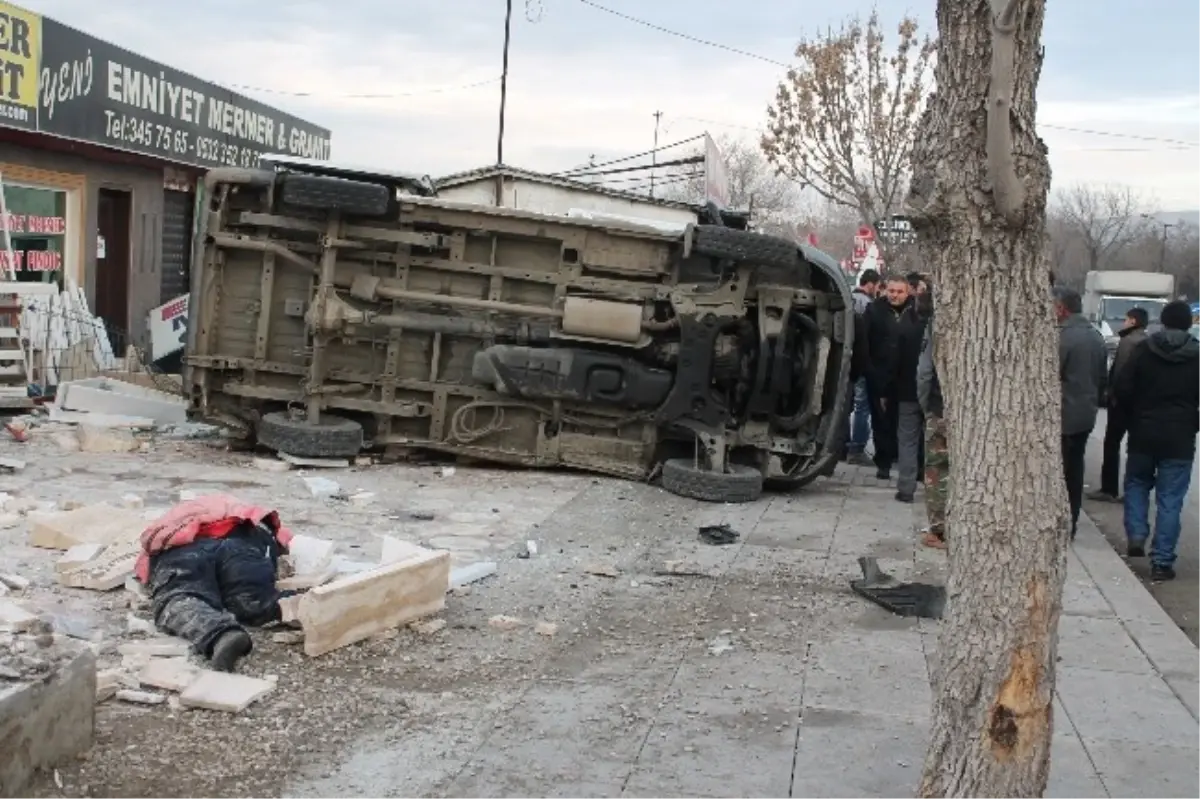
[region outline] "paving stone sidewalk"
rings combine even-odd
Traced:
[[[867,553],[900,579],[942,579],[945,555],[917,546],[918,510],[894,502],[894,488],[853,467],[807,491],[746,506],[705,506],[665,495],[650,487],[621,487],[622,510],[606,504],[606,486],[595,486],[541,524],[541,532],[592,530],[593,548],[617,553],[622,576],[587,596],[574,595],[573,616],[561,620],[566,635],[527,667],[522,679],[497,683],[488,704],[442,710],[438,730],[399,726],[381,741],[365,741],[337,770],[287,787],[288,795],[605,796],[911,796],[922,768],[931,702],[929,674],[936,655],[937,624],[898,619],[852,595],[846,582],[858,573],[856,558]],[[1071,553],[1061,632],[1058,706],[1049,796],[1198,796],[1197,650],[1166,616],[1087,520]],[[703,565],[716,579],[655,579],[653,565],[681,556]],[[726,520],[743,535],[733,547],[697,545],[696,525]],[[483,589],[494,601],[521,602],[500,582]],[[610,524],[623,533],[620,547],[608,539]]]

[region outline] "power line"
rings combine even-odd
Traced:
[[[644,171],[652,168],[648,165],[640,165],[636,166],[602,170],[586,173],[583,177],[622,173],[627,173],[637,171]],[[660,168],[674,166],[678,166],[701,163],[705,160],[703,156],[694,156],[670,161],[661,162],[656,165]],[[560,175],[560,177],[569,177],[573,179],[579,179],[580,175]]]
[[[444,93],[474,88],[493,84],[498,82],[502,79],[498,76],[491,79],[453,86],[431,88],[407,92],[391,93],[357,93],[346,94],[335,92],[326,93],[322,92],[299,92],[238,84],[224,84],[227,88],[243,91],[262,93],[282,96],[301,97],[326,97],[346,99],[389,99],[422,95]]]
[[[588,174],[600,174],[592,172],[597,168],[630,161],[639,158],[645,157],[655,153],[671,149],[703,139],[703,135],[696,136],[639,153],[595,164],[591,164],[555,174],[561,177],[575,177]],[[640,168],[651,168],[650,164]]]
[[[579,0],[584,4],[598,10],[628,21],[675,37],[722,50],[770,64],[786,68],[790,66],[780,61],[744,50],[669,29],[643,19],[631,16],[604,6],[590,0]]]
[[[766,56],[697,37],[661,26],[643,19],[631,16],[599,4],[591,0],[578,0],[583,4],[625,20],[675,37],[749,58],[789,69],[794,66]],[[1097,130],[1047,124],[1040,124],[1042,128],[1093,135],[1117,137],[1181,145],[1192,148],[1200,147],[1200,142]],[[692,117],[676,117],[691,120],[761,132],[762,129]]]

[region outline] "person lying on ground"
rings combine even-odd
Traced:
[[[264,626],[282,619],[276,582],[279,557],[287,552],[293,535],[281,522],[276,511],[244,503],[230,495],[210,495],[179,504],[145,529],[141,537],[142,551],[135,567],[135,577],[148,587],[155,623],[161,630],[189,641],[196,653],[208,659],[215,670],[233,671],[238,661],[250,653],[253,642],[243,626]]]

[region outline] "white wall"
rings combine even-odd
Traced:
[[[621,216],[646,219],[683,225],[696,222],[696,214],[688,209],[668,207],[649,202],[641,202],[564,186],[550,185],[516,178],[505,180],[504,206],[543,214],[566,215],[570,209],[580,209]],[[492,205],[494,196],[495,178],[487,178],[477,182],[441,189],[438,193],[439,198],[451,201]]]

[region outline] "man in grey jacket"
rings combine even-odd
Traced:
[[[1082,314],[1082,302],[1078,291],[1057,286],[1054,290],[1054,305],[1059,331],[1059,368],[1062,402],[1062,458],[1071,516],[1071,538],[1075,536],[1082,502],[1086,447],[1097,417],[1098,410],[1105,402],[1107,375],[1107,354],[1102,336]]]

